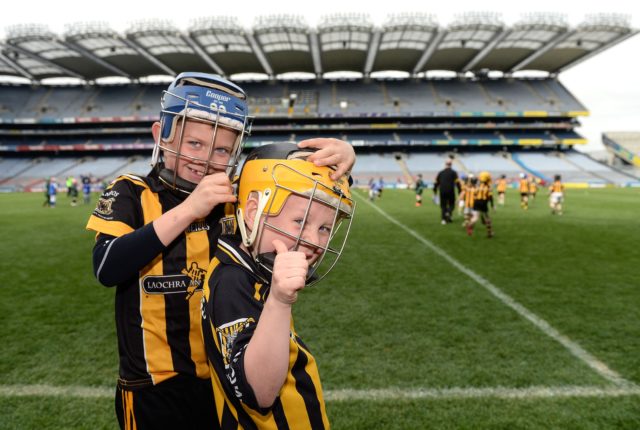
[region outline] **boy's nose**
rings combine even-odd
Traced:
[[[312,249],[315,253],[315,251],[320,245],[320,237],[317,228],[312,228],[307,225],[304,230],[301,238],[310,244],[305,243],[302,245],[306,245],[306,247]]]

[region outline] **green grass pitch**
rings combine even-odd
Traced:
[[[517,192],[509,190],[506,206],[492,213],[496,236],[489,240],[479,223],[473,237],[467,237],[457,216],[455,224],[441,226],[437,207],[425,198],[425,206],[416,209],[412,191],[385,191],[374,207],[356,190],[358,206],[348,245],[336,269],[319,285],[303,292],[293,310],[297,330],[318,359],[330,419],[334,429],[640,429],[640,218],[640,189],[567,190],[564,216],[551,216],[543,189],[527,212],[519,209]],[[0,204],[0,429],[117,429],[111,395],[118,372],[113,312],[114,290],[99,286],[91,274],[92,233],[83,230],[92,206],[71,207],[65,196],[60,196],[57,209],[41,208],[42,194],[2,194]],[[505,303],[509,299],[549,327],[543,330]],[[614,381],[589,365],[595,359],[620,377]],[[548,333],[556,333],[588,355],[576,353]],[[502,300],[477,281],[485,280],[503,294]]]

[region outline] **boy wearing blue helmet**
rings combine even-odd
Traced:
[[[212,428],[216,420],[208,365],[201,335],[200,301],[208,264],[221,234],[234,232],[233,204],[236,200],[231,184],[242,148],[243,140],[250,130],[251,121],[244,91],[233,83],[215,75],[200,73],[181,73],[163,94],[160,121],[151,125],[155,143],[152,159],[152,171],[146,176],[124,175],[112,182],[102,195],[86,227],[97,233],[93,256],[95,277],[105,286],[117,286],[115,305],[120,367],[116,395],[116,410],[120,428]],[[331,139],[304,142],[322,149],[316,153],[316,163],[337,163],[345,171],[351,167],[355,156],[347,143]]]

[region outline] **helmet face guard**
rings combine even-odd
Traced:
[[[317,258],[310,266],[305,285],[312,285],[318,282],[328,274],[336,264],[344,248],[351,226],[356,203],[352,200],[346,177],[334,182],[328,175],[333,171],[328,167],[318,167],[304,160],[291,160],[263,159],[246,161],[240,179],[237,218],[244,245],[249,248],[254,259],[261,269],[263,277],[270,279],[275,255],[272,251],[262,250],[262,239],[265,230],[276,232],[294,242],[292,250],[296,251],[303,247],[312,249],[319,254]],[[318,205],[323,205],[333,212],[327,243],[314,243],[303,238],[310,212]],[[299,227],[296,232],[286,231],[274,224],[273,218],[279,215],[290,196],[298,196],[305,199],[305,211]],[[251,193],[258,193],[258,206],[251,231],[247,230],[244,224],[246,203]]]
[[[202,165],[206,175],[211,170],[224,171],[233,180],[245,137],[250,133],[252,118],[247,115],[248,109],[245,92],[234,84],[216,75],[197,73],[181,73],[163,94],[161,101],[160,133],[154,147],[152,162],[154,168],[159,162],[162,154],[170,153],[176,158],[176,164],[172,170],[163,165],[160,171],[160,179],[169,187],[189,194],[197,185],[178,176],[177,167],[180,159]],[[190,156],[182,152],[183,137],[187,120],[211,125],[212,133],[208,148],[208,153],[205,158]],[[231,149],[227,164],[213,161],[216,140],[222,128],[235,132],[235,140]]]

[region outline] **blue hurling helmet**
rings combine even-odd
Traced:
[[[206,173],[211,168],[224,169],[229,177],[233,179],[242,149],[243,140],[250,132],[252,118],[248,117],[248,107],[245,92],[235,84],[217,75],[192,72],[185,72],[177,76],[162,96],[160,119],[161,130],[159,138],[155,143],[152,158],[152,166],[158,166],[163,151],[174,154],[177,160],[182,158],[204,165]],[[211,124],[213,132],[207,158],[192,157],[181,152],[184,129],[187,120]],[[217,132],[220,127],[236,131],[236,137],[227,165],[212,161]],[[192,192],[197,185],[177,176],[177,170],[170,170],[160,163],[159,170],[160,179],[169,187],[187,194]]]

